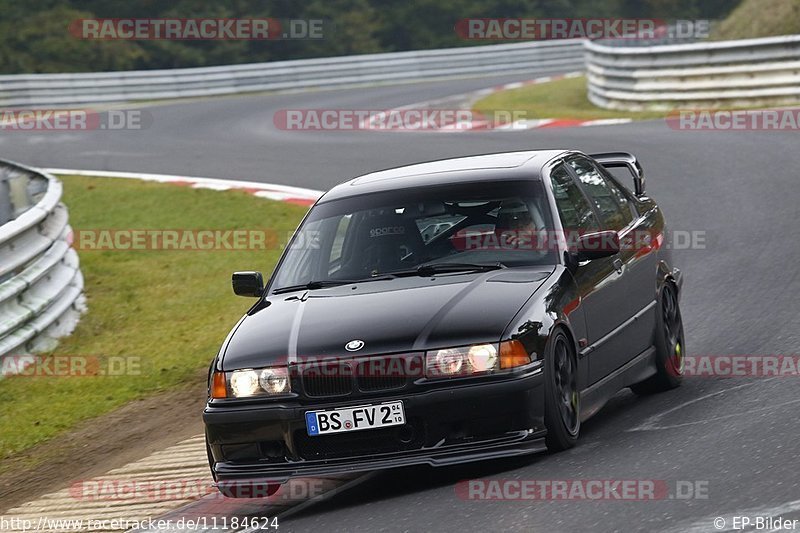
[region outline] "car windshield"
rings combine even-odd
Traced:
[[[555,253],[542,243],[552,227],[551,217],[540,181],[500,181],[425,187],[377,193],[324,202],[314,207],[292,240],[274,276],[272,291],[305,285],[316,288],[341,282],[387,278],[397,274],[447,272],[556,263]]]

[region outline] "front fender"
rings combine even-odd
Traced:
[[[572,343],[576,354],[580,352],[580,340],[586,338],[587,332],[585,315],[576,284],[572,275],[566,267],[559,265],[550,277],[541,285],[508,325],[503,334],[502,340],[520,340],[531,355],[538,359],[543,359],[547,342],[557,328],[565,331]],[[579,384],[582,389],[587,385],[588,373],[588,359],[579,359]]]

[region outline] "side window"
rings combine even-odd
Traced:
[[[612,181],[608,180],[590,160],[582,157],[577,157],[566,162],[572,167],[590,198],[593,200],[606,228],[616,230],[620,230],[627,226],[633,219],[631,207],[625,194]]]
[[[600,167],[600,171],[618,203],[621,207],[627,217],[627,213],[631,213],[630,219],[627,219],[626,225],[632,221],[636,216],[637,211],[629,197],[607,169]]]
[[[562,164],[551,172],[550,178],[562,225],[566,231],[578,231],[585,232],[599,229],[599,224],[589,203],[564,166]]]

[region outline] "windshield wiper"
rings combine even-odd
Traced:
[[[312,281],[302,284],[293,285],[277,288],[271,291],[272,294],[280,294],[302,290],[312,290],[324,288],[372,281],[376,281],[392,279],[391,276],[386,275],[354,280],[318,280]]]
[[[430,263],[422,264],[412,269],[407,270],[386,272],[385,274],[396,276],[428,276],[440,273],[473,272],[483,272],[507,268],[503,263],[499,262],[488,264],[458,263]]]

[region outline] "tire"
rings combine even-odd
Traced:
[[[683,377],[686,351],[683,326],[678,297],[678,291],[674,284],[668,282],[664,286],[659,296],[658,301],[654,342],[656,350],[656,374],[646,380],[631,386],[634,393],[641,395],[648,395],[673,389],[681,385]]]
[[[554,452],[562,451],[573,447],[576,443],[580,432],[580,394],[578,389],[577,370],[577,358],[572,344],[565,333],[559,330],[555,332],[551,338],[546,352],[545,367],[545,425],[547,430],[546,443],[549,451]]]

